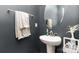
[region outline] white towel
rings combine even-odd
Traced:
[[[15,27],[16,39],[17,37],[19,41],[22,37],[23,38],[27,37],[31,35],[30,29],[29,18],[29,14],[24,12],[19,11],[15,11]]]

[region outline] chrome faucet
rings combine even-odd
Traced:
[[[47,34],[45,35],[56,36],[57,34],[58,33],[54,33],[51,29],[50,32],[48,28],[47,30]]]

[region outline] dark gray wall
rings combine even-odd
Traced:
[[[58,33],[58,35],[62,37],[62,38],[66,36],[68,37],[70,36],[67,36],[66,31],[68,30],[67,27],[69,25],[74,25],[79,23],[79,6],[74,5],[76,6],[72,5],[68,6],[70,5],[66,5],[62,7],[66,8],[65,9],[65,14],[64,19],[62,24],[60,24],[58,23],[57,26],[52,30],[57,33]],[[44,12],[45,6],[40,6],[40,18],[39,22],[40,26],[40,35],[45,34],[45,30],[46,28],[44,18]],[[63,42],[62,43],[60,46],[56,47],[56,52],[62,52],[62,50]],[[46,48],[44,44],[42,43],[41,42],[41,47],[42,47],[41,51],[46,52]],[[60,20],[60,15],[61,17],[60,10],[61,8],[59,6],[58,11],[59,11],[58,18],[58,22]],[[63,41],[63,38],[62,40]]]
[[[39,14],[39,24],[38,22],[39,26],[39,37],[41,35],[45,35],[46,33],[46,27],[44,19],[44,12],[45,6],[43,5],[41,5],[39,9],[40,9]],[[46,45],[40,41],[40,51],[42,52],[46,52]]]
[[[39,40],[37,38],[38,35],[37,34],[38,32],[36,31],[39,29],[34,27],[34,23],[37,22],[38,24],[38,19],[39,13],[38,15],[39,11],[39,6],[29,5],[24,5],[26,6],[22,5],[23,6],[19,5],[18,6],[16,5],[1,5],[0,8],[0,52],[29,52],[27,53],[31,52],[29,53],[36,52],[40,52],[39,47]],[[33,17],[30,17],[31,31],[32,36],[31,34],[31,36],[18,41],[15,37],[15,21],[14,12],[7,13],[7,9],[11,9],[16,10],[27,12],[32,14],[36,16],[32,18]]]

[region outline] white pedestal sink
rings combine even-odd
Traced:
[[[55,51],[55,46],[57,46],[61,44],[61,37],[57,36],[53,36],[47,35],[49,36],[45,35],[42,35],[39,37],[41,41],[45,44],[46,44],[47,48],[47,53],[54,53]]]

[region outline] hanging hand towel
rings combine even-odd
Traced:
[[[30,29],[29,18],[29,14],[24,12],[19,11],[15,11],[15,27],[16,39],[17,37],[19,41],[21,39],[27,37],[31,35]]]

